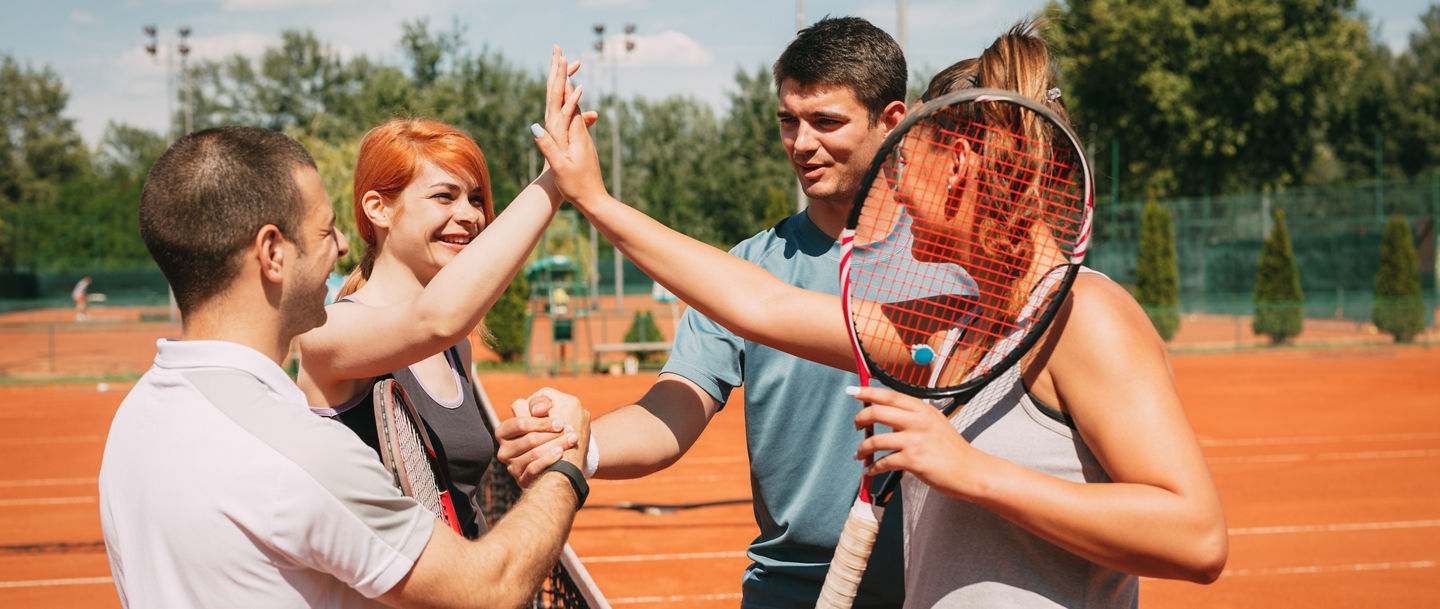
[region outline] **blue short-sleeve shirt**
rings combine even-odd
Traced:
[[[861,463],[853,458],[863,436],[853,426],[860,403],[844,394],[843,387],[858,385],[858,375],[804,360],[741,338],[690,308],[683,316],[665,370],[692,381],[723,404],[734,388],[744,385],[746,431],[755,517],[761,533],[748,546],[752,563],[743,575],[743,609],[813,607],[861,477]],[[829,294],[839,294],[840,243],[819,229],[803,211],[736,246],[730,253],[758,265],[792,285]],[[899,607],[903,598],[903,563],[898,492],[888,508],[855,607]],[[839,307],[814,314],[842,317]]]

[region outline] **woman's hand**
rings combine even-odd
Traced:
[[[601,197],[607,197],[597,154],[587,128],[599,117],[593,112],[579,111],[579,101],[584,89],[571,87],[567,77],[577,69],[579,64],[569,65],[557,46],[552,53],[552,62],[547,85],[545,125],[534,124],[531,128],[557,186],[565,198],[583,209],[586,203]]]
[[[871,403],[857,414],[855,420],[857,428],[878,424],[890,427],[893,432],[876,434],[860,443],[857,459],[870,458],[878,452],[892,451],[875,461],[870,470],[871,475],[892,471],[903,471],[915,476],[924,483],[948,495],[968,500],[972,497],[974,476],[970,475],[981,462],[990,458],[970,445],[935,406],[917,398],[894,391],[877,387],[859,388],[854,387],[847,389],[858,399]]]

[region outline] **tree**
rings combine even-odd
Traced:
[[[1400,112],[1404,104],[1399,96],[1396,74],[1396,60],[1386,44],[1373,39],[1360,55],[1361,67],[1352,79],[1337,83],[1325,98],[1329,112],[1326,128],[1324,152],[1332,155],[1339,166],[1338,175],[1313,175],[1317,184],[1375,178],[1376,136],[1380,135],[1382,147],[1391,148],[1389,140],[1399,135]]]
[[[1399,114],[1397,136],[1397,160],[1406,175],[1413,176],[1422,174],[1440,164],[1440,4],[1431,6],[1420,19],[1422,28],[1410,35],[1408,50],[1397,59],[1396,77],[1399,94],[1394,98]]]
[[[484,320],[485,330],[484,336],[486,344],[492,349],[505,361],[513,361],[525,353],[528,338],[527,325],[529,294],[529,286],[524,274],[520,272],[508,285],[486,315]]]
[[[1226,192],[1288,185],[1305,175],[1315,154],[1325,116],[1325,94],[1355,76],[1360,54],[1368,42],[1366,24],[1355,15],[1354,0],[1278,0],[1263,2],[1196,2],[1188,0],[1071,0],[1048,7],[1059,17],[1046,28],[1061,70],[1063,93],[1079,130],[1105,149],[1118,140],[1123,155],[1120,167],[1100,169],[1133,183],[1132,192],[1152,191],[1159,197]]]
[[[60,236],[43,227],[33,231],[17,220],[60,217],[59,203],[64,180],[88,176],[90,160],[73,120],[62,115],[68,101],[68,94],[60,77],[49,68],[37,69],[20,63],[8,54],[0,55],[0,215],[0,268],[9,269],[33,265],[36,260],[25,249],[37,239],[55,239]]]
[[[1397,342],[1408,342],[1423,330],[1425,321],[1424,301],[1419,276],[1418,257],[1409,223],[1404,216],[1394,215],[1387,222],[1382,238],[1379,267],[1375,282],[1375,300],[1372,319],[1379,330],[1392,335]]]
[[[770,226],[765,210],[776,200],[778,192],[793,201],[797,186],[796,179],[778,137],[778,100],[768,72],[762,67],[752,75],[740,69],[736,74],[737,91],[729,93],[730,109],[722,128],[721,138],[725,143],[720,160],[712,165],[712,170],[719,172],[728,189],[728,195],[712,213],[711,219],[720,240],[728,244],[734,244]]]
[[[659,342],[665,340],[651,312],[647,310],[639,310],[634,313],[631,326],[627,329],[623,339],[625,343],[638,343]],[[642,350],[630,352],[631,355],[642,361],[652,356],[664,353],[664,351],[650,351]]]
[[[1160,206],[1153,196],[1143,210],[1136,274],[1136,298],[1143,307],[1160,336],[1167,341],[1173,337],[1179,326],[1179,291],[1173,228],[1168,207]]]
[[[1254,295],[1256,307],[1252,328],[1254,333],[1269,336],[1273,344],[1283,343],[1301,332],[1303,319],[1303,295],[1291,243],[1285,223],[1283,210],[1276,209],[1273,214],[1273,228],[1264,243],[1258,264]]]

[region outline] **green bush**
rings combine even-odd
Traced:
[[[1173,230],[1168,207],[1158,205],[1152,197],[1143,210],[1136,274],[1136,299],[1142,305],[1161,338],[1169,342],[1179,328],[1179,290]]]
[[[1273,213],[1274,223],[1270,234],[1264,242],[1258,265],[1254,293],[1256,309],[1252,325],[1254,333],[1269,336],[1273,344],[1281,344],[1300,333],[1303,320],[1303,295],[1291,243],[1285,223],[1283,210],[1277,209]]]
[[[1390,218],[1383,232],[1380,255],[1380,263],[1375,282],[1375,300],[1372,319],[1379,330],[1392,335],[1397,342],[1408,342],[1423,330],[1425,318],[1424,304],[1419,277],[1418,257],[1408,222],[1403,216],[1396,215]]]
[[[527,329],[528,302],[529,284],[523,274],[518,274],[502,293],[485,317],[484,341],[505,361],[514,361],[524,354],[528,342]]]
[[[631,326],[627,330],[624,336],[624,342],[629,343],[660,342],[665,340],[651,312],[647,310],[635,311]],[[664,351],[634,351],[629,353],[642,361],[656,354],[664,353]]]

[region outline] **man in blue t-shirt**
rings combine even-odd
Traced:
[[[862,473],[854,455],[863,436],[853,427],[857,405],[842,389],[859,383],[857,375],[804,360],[741,338],[690,308],[682,317],[669,361],[654,385],[639,401],[597,418],[592,425],[592,472],[599,478],[636,478],[673,464],[689,449],[735,388],[744,384],[746,428],[755,516],[761,534],[748,546],[752,563],[743,575],[743,609],[813,608]],[[801,31],[772,67],[779,100],[779,129],[783,145],[810,203],[808,209],[737,245],[731,253],[759,265],[786,282],[813,291],[839,295],[840,235],[863,175],[885,137],[904,117],[907,70],[901,49],[889,35],[860,18],[826,18]],[[899,607],[903,599],[903,562],[898,501],[891,501],[855,607]]]

